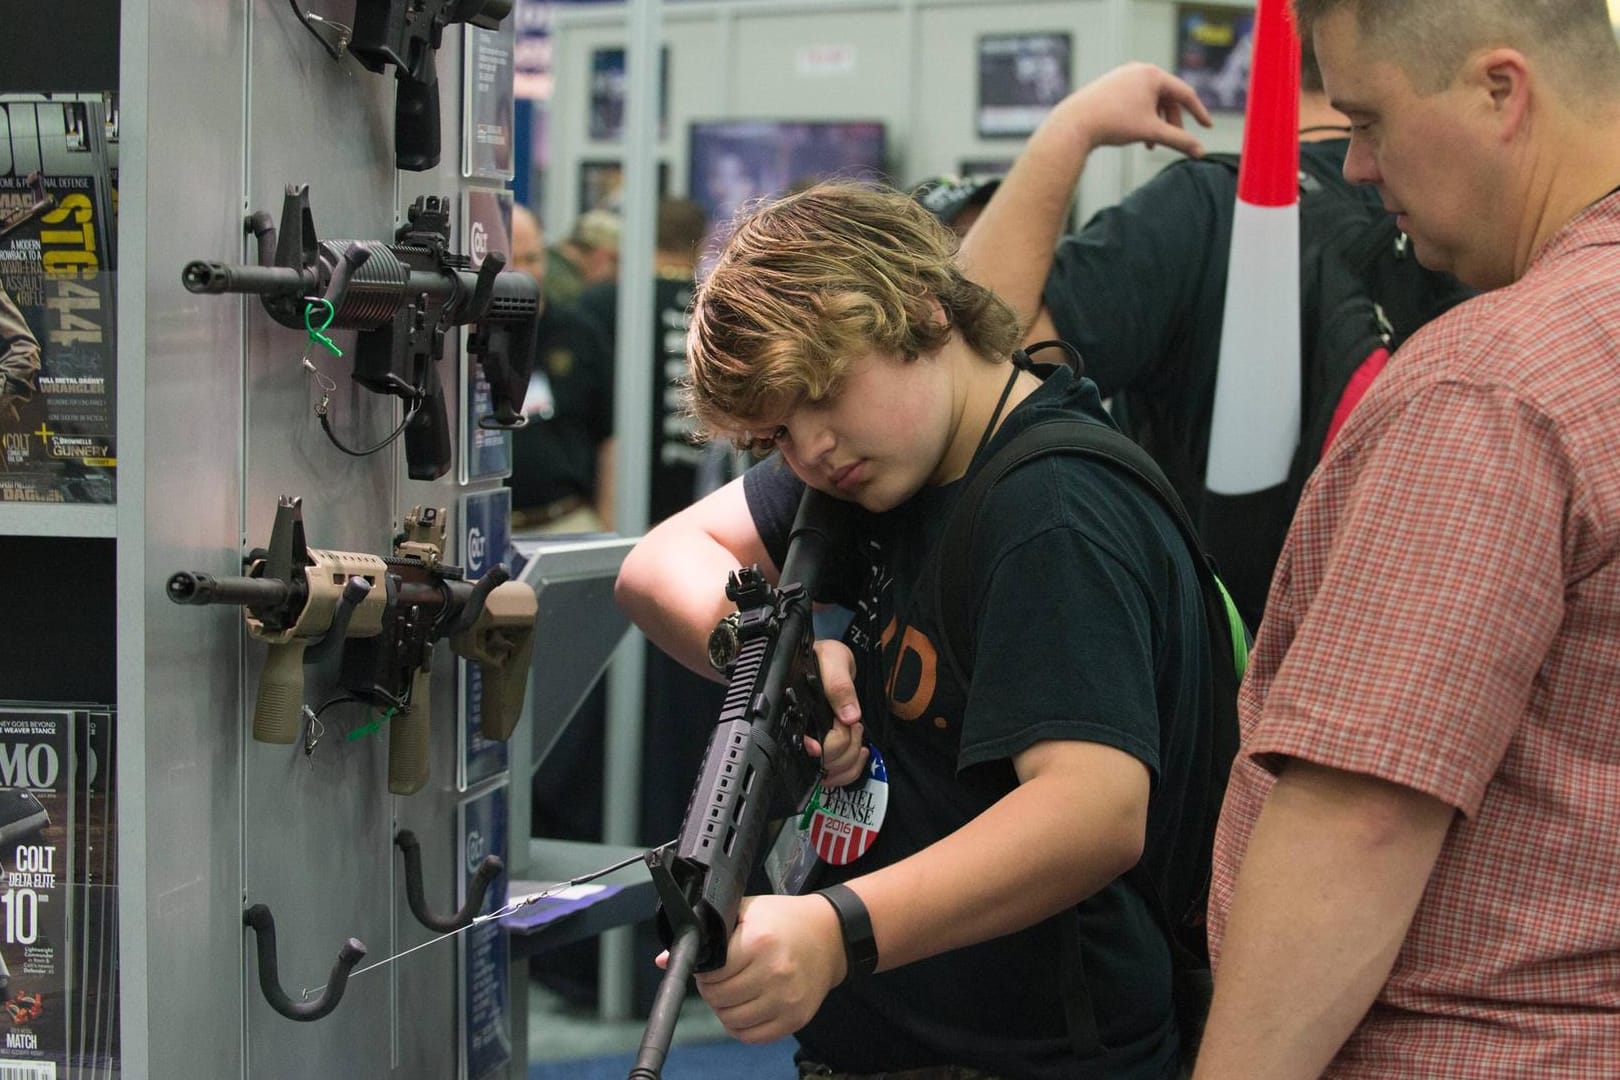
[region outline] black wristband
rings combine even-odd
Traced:
[[[846,961],[845,983],[857,977],[869,976],[874,972],[878,961],[878,953],[868,911],[859,896],[846,885],[836,884],[817,890],[817,894],[827,900],[836,913],[840,927]]]

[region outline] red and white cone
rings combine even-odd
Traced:
[[[1286,483],[1301,434],[1301,360],[1298,186],[1299,154],[1298,122],[1300,49],[1287,0],[1258,0],[1246,115],[1206,472],[1203,517],[1208,536],[1281,535],[1291,514]],[[1255,595],[1264,595],[1276,552],[1212,550],[1228,581]]]
[[[1300,381],[1298,173],[1299,163],[1298,115],[1300,49],[1286,0],[1260,0],[1256,20],[1249,89],[1206,478],[1206,487],[1219,494],[1245,494],[1264,490],[1286,479],[1300,435]]]

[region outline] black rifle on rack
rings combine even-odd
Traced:
[[[395,158],[397,169],[420,172],[435,167],[441,158],[440,114],[436,58],[446,27],[460,22],[491,31],[498,28],[513,6],[513,0],[356,0],[353,32],[347,48],[370,71],[381,74],[391,63],[396,69]]]
[[[711,643],[711,657],[730,669],[728,688],[677,841],[646,853],[646,859],[660,902],[657,926],[670,953],[630,1080],[653,1080],[660,1075],[691,972],[722,968],[743,895],[770,822],[797,813],[820,773],[819,763],[802,748],[805,736],[823,739],[833,722],[815,659],[812,603],[829,559],[843,543],[851,507],[807,487],[794,521],[778,587],[772,587],[755,567],[732,573],[725,589],[738,608],[737,616],[722,623]]]
[[[271,646],[258,687],[252,732],[258,742],[294,743],[306,720],[304,667],[311,666],[323,674],[336,665],[339,697],[389,711],[389,791],[406,796],[420,790],[429,778],[430,671],[435,642],[447,637],[454,652],[479,664],[483,679],[481,730],[487,739],[506,740],[516,725],[526,688],[537,603],[533,588],[510,580],[506,567],[498,565],[476,581],[465,579],[460,568],[441,562],[445,533],[444,509],[416,507],[406,519],[406,534],[396,542],[393,557],[311,548],[305,542],[300,499],[280,498],[269,547],[249,553],[247,576],[216,578],[204,573],[180,572],[168,579],[166,593],[175,604],[242,604],[249,634]]]
[[[541,297],[538,283],[529,274],[505,270],[505,255],[491,251],[475,272],[468,258],[448,251],[450,203],[445,197],[423,195],[412,204],[393,244],[358,240],[317,241],[306,184],[286,187],[279,232],[265,211],[249,216],[246,228],[258,239],[258,267],[198,260],[185,265],[181,281],[190,292],[204,294],[241,293],[258,295],[270,318],[291,329],[310,329],[311,305],[330,305],[331,328],[358,330],[352,378],[370,390],[402,398],[407,404],[404,432],[410,478],[429,481],[447,473],[451,459],[451,434],[438,365],[450,327],[472,324],[467,351],[479,361],[490,387],[493,413],[478,420],[483,428],[519,428],[525,423],[521,410],[538,348]],[[326,433],[344,450],[329,427],[323,405],[319,410]]]

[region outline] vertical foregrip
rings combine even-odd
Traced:
[[[409,707],[393,717],[389,724],[389,791],[398,795],[412,795],[425,786],[430,774],[430,671],[423,667],[414,676]]]
[[[307,642],[301,638],[294,638],[284,643],[270,645],[259,683],[253,721],[252,736],[257,741],[276,744],[290,744],[296,741],[302,726],[302,708],[304,700],[303,658]]]

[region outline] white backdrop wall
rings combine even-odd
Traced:
[[[902,185],[958,169],[961,161],[1015,157],[1023,139],[978,137],[975,124],[978,84],[977,40],[986,33],[1067,32],[1071,40],[1071,82],[1077,87],[1128,59],[1174,66],[1177,0],[799,0],[719,0],[661,4],[662,36],[670,55],[667,130],[658,142],[658,157],[668,168],[671,194],[687,194],[688,124],[694,120],[743,119],[880,120],[886,125],[890,174]],[[624,4],[557,7],[553,25],[554,94],[546,119],[549,159],[543,201],[548,236],[562,236],[579,214],[579,163],[620,159],[621,144],[589,137],[591,58],[594,50],[623,47],[626,37]],[[1076,197],[1081,218],[1117,200],[1175,158],[1170,151],[1138,148],[1094,154]],[[1218,113],[1214,129],[1202,135],[1207,149],[1237,151],[1241,141],[1241,116]],[[815,64],[813,56],[838,55],[837,64]],[[1201,5],[1247,8],[1253,4],[1216,1]]]

